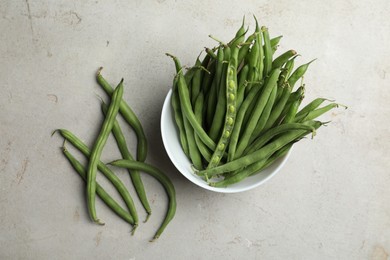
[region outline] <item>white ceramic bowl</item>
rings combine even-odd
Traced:
[[[259,186],[264,183],[277,173],[283,166],[289,157],[291,150],[284,156],[275,161],[274,163],[260,173],[249,177],[240,182],[224,188],[211,187],[199,176],[195,175],[191,167],[191,163],[184,153],[180,144],[178,132],[172,111],[171,104],[171,95],[172,90],[170,90],[167,95],[163,107],[161,117],[161,133],[165,149],[169,157],[175,166],[179,171],[182,174],[189,180],[199,186],[205,189],[217,192],[228,193],[235,193],[249,190]]]

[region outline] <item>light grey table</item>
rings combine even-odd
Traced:
[[[389,81],[390,61],[390,1],[371,1],[213,1],[62,1],[2,0],[0,4],[0,243],[0,259],[347,259],[390,259],[390,175],[389,171],[390,129]],[[161,141],[159,123],[162,104],[175,72],[172,61],[163,54],[168,51],[180,57],[183,64],[190,66],[204,46],[214,46],[215,42],[206,36],[211,33],[221,39],[229,40],[241,24],[242,15],[246,15],[250,31],[254,29],[253,13],[261,23],[269,27],[271,36],[284,35],[278,53],[294,47],[302,56],[296,60],[303,63],[317,57],[306,77],[306,101],[319,96],[329,97],[349,106],[348,110],[338,109],[322,118],[333,122],[319,130],[314,140],[307,139],[296,145],[289,160],[281,172],[263,186],[244,193],[227,195],[210,192],[198,188],[180,175],[169,161]],[[101,227],[91,223],[87,214],[84,196],[84,185],[60,153],[62,139],[57,135],[50,137],[55,128],[68,128],[90,145],[96,135],[98,126],[102,119],[98,96],[106,97],[95,82],[94,75],[99,66],[104,66],[103,74],[113,85],[125,78],[125,97],[141,120],[149,140],[149,152],[147,161],[163,169],[174,182],[177,192],[177,215],[156,243],[148,243],[163,218],[167,201],[163,188],[153,179],[145,175],[144,180],[154,213],[147,224],[141,224],[134,237],[129,234],[130,228],[99,201],[96,208],[107,226]],[[119,157],[117,149],[111,137],[102,157],[106,161]],[[135,149],[135,140],[132,131],[126,129],[126,135]],[[123,171],[120,178],[130,187],[128,175]],[[135,199],[141,219],[145,217],[139,202]]]

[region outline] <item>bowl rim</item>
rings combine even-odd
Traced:
[[[277,174],[287,161],[291,153],[292,149],[289,150],[287,154],[282,157],[278,159],[278,164],[274,170],[266,176],[259,181],[253,183],[249,185],[239,188],[230,186],[226,187],[213,187],[209,185],[204,181],[199,178],[191,178],[185,169],[183,169],[176,159],[173,152],[170,148],[169,143],[167,139],[166,124],[167,124],[166,119],[170,118],[173,122],[175,130],[175,134],[177,137],[178,131],[174,117],[171,110],[171,104],[170,104],[172,93],[172,87],[168,92],[166,96],[164,101],[160,119],[160,129],[164,148],[168,156],[172,163],[179,172],[187,179],[198,186],[211,191],[222,193],[236,193],[250,190],[255,188],[263,184]],[[184,153],[181,148],[180,151]],[[193,177],[196,175],[192,173]]]

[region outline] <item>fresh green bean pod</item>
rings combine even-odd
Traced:
[[[141,162],[126,160],[117,160],[110,163],[109,164],[114,166],[136,170],[144,172],[150,175],[155,178],[161,183],[165,190],[167,194],[169,199],[169,203],[167,212],[165,218],[163,222],[155,234],[152,241],[158,239],[174,216],[176,211],[176,195],[174,187],[171,181],[162,171],[155,167],[151,165]]]
[[[274,60],[272,63],[272,69],[279,68],[283,66],[290,58],[294,57],[297,53],[295,50],[289,50],[287,51],[276,58]]]
[[[267,28],[263,26],[261,29],[264,40],[264,69],[263,78],[266,78],[271,71],[272,69],[272,57],[273,55],[272,48],[269,35],[268,28]]]
[[[203,92],[200,92],[194,106],[194,113],[197,120],[200,125],[204,124],[203,123],[203,117],[202,113],[204,104],[204,97]],[[203,158],[208,163],[211,159],[212,154],[211,154],[210,150],[206,147],[200,139],[198,135],[195,135],[195,140],[197,147],[201,154]]]
[[[129,171],[130,178],[133,184],[138,197],[147,213],[147,216],[144,222],[148,220],[152,212],[150,205],[147,198],[144,186],[142,180],[138,171]],[[117,143],[118,147],[123,159],[135,160],[128,149],[124,135],[119,124],[115,118],[112,130],[113,136]],[[106,117],[108,110],[108,106],[102,101],[102,111]]]
[[[225,94],[226,102],[226,109],[225,120],[221,136],[215,149],[211,159],[207,167],[207,169],[213,168],[218,166],[228,145],[235,122],[237,110],[236,108],[237,90],[237,68],[238,48],[233,46],[232,51],[232,55],[229,62],[226,75],[226,96]]]
[[[123,100],[122,100],[120,104],[119,111],[122,116],[127,123],[132,127],[137,137],[137,160],[141,161],[145,161],[147,153],[147,140],[142,126],[139,120],[128,104]],[[101,74],[102,67],[100,68],[96,76],[98,83],[110,97],[114,91],[114,90],[109,83],[105,80]]]
[[[236,117],[236,121],[233,128],[229,145],[228,154],[228,158],[227,160],[228,162],[233,160],[235,156],[236,148],[239,138],[240,133],[244,118],[248,108],[253,101],[253,100],[257,95],[260,90],[259,86],[255,85],[249,92],[248,94],[242,103]]]
[[[315,129],[312,125],[317,125],[321,122],[311,122],[309,121],[305,123],[288,123],[277,126],[268,130],[261,135],[257,136],[257,137],[251,144],[251,145],[246,148],[243,154],[246,155],[250,154],[260,149],[266,144],[273,138],[281,134],[289,131],[300,130],[312,131],[312,136],[316,135],[315,134]]]
[[[331,104],[325,106],[321,108],[316,109],[307,113],[306,115],[302,115],[298,117],[295,118],[295,122],[302,122],[315,119],[316,118],[327,112],[332,109],[335,108],[339,107],[340,104],[335,103],[331,103]]]
[[[249,71],[249,66],[247,63],[242,69],[240,74],[239,77],[237,95],[237,109],[239,109],[244,99],[245,90],[247,85],[246,79]]]
[[[277,89],[275,86],[272,91],[270,96],[258,121],[250,139],[249,143],[253,142],[252,141],[252,137],[255,137],[259,135],[263,129],[270,115],[276,98]]]
[[[87,177],[87,202],[89,213],[93,221],[99,224],[104,224],[97,218],[96,211],[95,203],[96,191],[96,184],[97,166],[104,147],[108,137],[112,129],[114,121],[119,110],[119,107],[122,99],[123,93],[123,78],[115,90],[112,95],[110,104],[108,108],[107,115],[104,120],[101,126],[98,136],[95,141],[91,152],[90,159],[88,164]]]
[[[279,99],[275,104],[270,115],[264,128],[263,131],[267,130],[273,126],[279,117],[284,108],[289,97],[291,92],[291,86],[287,84],[283,86],[283,91]]]
[[[247,56],[250,49],[250,47],[256,36],[255,33],[251,35],[250,35],[242,45],[240,49],[239,48],[238,61],[239,66],[244,60],[246,56]]]
[[[134,220],[134,225],[133,230],[133,234],[138,225],[138,217],[136,209],[133,201],[130,194],[121,180],[106,166],[103,162],[99,161],[97,166],[99,171],[101,171],[106,178],[112,183],[119,193],[123,199],[131,214]],[[90,159],[91,154],[91,150],[77,137],[69,131],[64,129],[59,129],[55,131],[57,131],[70,143],[82,153],[86,157]]]
[[[277,86],[277,82],[280,72],[279,67],[271,72],[270,76],[261,93],[260,97],[257,102],[255,109],[251,116],[249,121],[244,130],[238,143],[234,158],[238,158],[246,148],[249,142],[251,136],[262,113],[271,94],[273,90]]]
[[[296,117],[302,117],[300,116],[305,115],[311,111],[316,109],[318,107],[325,101],[334,101],[324,98],[316,98],[300,110],[296,115]]]
[[[302,65],[295,70],[288,79],[288,84],[293,88],[296,82],[304,75],[307,70],[309,66],[315,59],[307,63]]]
[[[301,104],[303,97],[304,96],[302,96],[297,99],[293,101],[284,119],[283,118],[283,123],[290,123],[294,121],[296,113],[297,113],[300,104]]]
[[[101,198],[104,203],[120,217],[125,221],[132,225],[134,225],[134,221],[131,215],[118,204],[97,182],[96,187],[96,191],[97,195]],[[86,183],[87,179],[87,175],[86,170],[82,164],[78,161],[74,157],[64,146],[62,150],[62,151],[72,166],[75,170]]]
[[[182,109],[183,113],[187,118],[194,129],[195,133],[199,136],[203,143],[212,150],[214,151],[216,147],[215,143],[208,135],[197,121],[193,112],[190,101],[188,88],[186,83],[182,72],[180,68],[177,72],[176,78],[177,76],[178,78],[178,89],[180,101],[182,105]],[[166,54],[171,57],[172,57],[175,62],[175,63],[179,64],[177,57],[173,56],[174,55]]]
[[[287,144],[293,141],[297,138],[306,133],[305,131],[299,130],[291,131],[283,134],[262,148],[252,153],[234,160],[223,165],[196,172],[197,175],[201,176],[205,176],[206,178],[210,178],[220,174],[237,170],[269,157],[271,155],[278,150]]]
[[[272,54],[273,52],[274,54],[277,49],[278,45],[280,41],[283,36],[279,36],[274,38],[273,37],[270,41],[272,50]]]
[[[201,77],[202,73],[201,69],[196,70],[196,71],[192,80],[191,99],[192,106],[194,107],[196,99],[201,89]],[[195,66],[201,66],[201,62],[198,57],[195,64]]]

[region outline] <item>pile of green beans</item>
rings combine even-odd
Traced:
[[[184,152],[192,164],[195,174],[204,179],[209,185],[217,187],[226,187],[260,172],[289,151],[294,143],[311,133],[313,137],[317,129],[325,124],[314,119],[340,105],[324,98],[317,98],[299,110],[306,89],[302,79],[312,61],[299,66],[294,70],[297,54],[296,50],[288,50],[274,58],[281,36],[270,39],[267,27],[259,27],[256,17],[256,30],[248,36],[244,21],[232,40],[226,43],[211,37],[218,42],[218,46],[206,49],[203,59],[198,55],[194,66],[185,71],[177,57],[167,53],[174,61],[177,73],[173,81],[171,104],[179,136],[179,140]],[[318,108],[325,101],[332,102],[324,107]],[[296,90],[295,87],[300,80],[300,85]]]
[[[64,143],[61,149],[64,155],[78,174],[87,184],[87,203],[89,215],[94,222],[103,225],[105,224],[97,217],[95,202],[96,195],[102,199],[104,203],[118,215],[122,219],[132,225],[132,229],[131,233],[133,234],[139,224],[137,211],[131,195],[123,183],[108,166],[109,165],[120,167],[128,169],[133,185],[138,197],[146,212],[147,216],[144,222],[148,220],[151,214],[151,208],[147,198],[146,193],[140,174],[140,171],[152,176],[161,183],[165,190],[169,199],[169,203],[165,217],[163,221],[151,241],[157,239],[163,232],[168,224],[174,217],[176,210],[176,202],[175,189],[169,178],[160,170],[149,164],[145,163],[147,155],[147,141],[141,124],[137,117],[130,107],[123,99],[123,78],[115,89],[102,77],[100,68],[96,76],[97,82],[107,94],[111,101],[106,105],[102,100],[102,111],[104,116],[104,120],[100,128],[99,133],[93,144],[92,149],[88,148],[78,137],[71,132],[65,129],[60,129],[54,130],[64,138]],[[137,155],[135,160],[129,150],[123,133],[117,119],[118,114],[122,115],[123,119],[127,122],[134,131],[137,137]],[[103,150],[108,138],[112,132],[122,156],[123,157],[108,164],[103,163],[100,159]],[[96,175],[99,170],[113,185],[125,203],[127,210],[123,209],[104,189],[96,180]],[[77,160],[66,147],[65,143],[70,143],[87,158],[88,162],[85,166]]]

